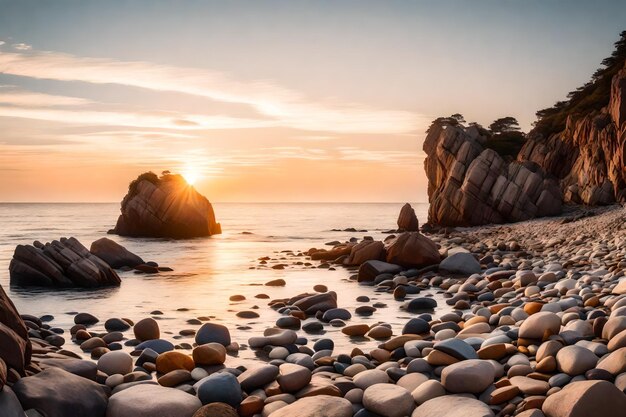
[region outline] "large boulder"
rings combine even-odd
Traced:
[[[30,340],[28,338],[27,328],[12,302],[0,285],[0,359],[5,363],[8,368],[12,368],[21,375],[25,375],[25,368],[30,362],[32,348]]]
[[[123,246],[112,240],[105,237],[97,240],[92,243],[90,248],[90,252],[103,260],[113,268],[130,267],[134,267],[144,263],[143,259],[137,255],[129,251]]]
[[[543,404],[542,409],[543,413],[548,417],[584,417],[591,416],[614,417],[619,417],[623,416],[626,409],[626,395],[622,392],[611,382],[599,380],[593,380],[591,381],[580,381],[569,384],[559,391],[549,396]]]
[[[116,272],[104,261],[87,250],[77,239],[70,237],[43,244],[37,241],[32,245],[17,245],[9,267],[10,275],[11,285],[28,286],[84,287],[88,288],[108,286],[119,286],[121,281]]]
[[[494,415],[490,408],[483,402],[469,397],[453,395],[448,395],[430,399],[415,409],[411,416],[416,417],[493,417]]]
[[[419,223],[416,215],[414,210],[410,204],[406,203],[401,209],[397,222],[399,230],[404,231],[419,231]]]
[[[558,182],[550,177],[538,164],[526,161],[514,161],[508,164],[495,150],[483,148],[486,140],[475,126],[468,127],[433,124],[425,140],[423,148],[427,155],[425,162],[425,170],[429,181],[428,192],[430,205],[428,218],[430,223],[452,226],[462,226],[521,221],[536,217],[555,215],[561,212],[562,200]]]
[[[179,175],[165,174],[160,177],[150,172],[141,175],[130,184],[128,193],[124,198],[121,204],[121,214],[118,219],[116,226],[111,232],[122,236],[186,238],[208,236],[221,233],[221,226],[216,221],[212,205],[207,198],[200,194]]]
[[[35,375],[19,379],[14,385],[13,389],[24,409],[38,409],[47,417],[87,416],[94,417],[104,417],[107,409],[108,399],[104,389],[94,381],[75,375],[61,369],[51,367]]]
[[[296,416],[301,417],[349,417],[353,416],[351,403],[347,399],[326,395],[319,395],[302,398],[271,413],[268,417],[292,417]]]
[[[440,263],[440,255],[436,244],[430,239],[418,232],[405,232],[390,241],[387,247],[387,255],[386,259],[388,263],[400,265],[406,267],[422,267]]]
[[[197,397],[177,389],[167,388],[158,385],[146,384],[139,384],[118,392],[110,397],[106,417],[192,417],[197,410],[203,405]],[[83,414],[86,416],[90,414]]]
[[[18,399],[12,390],[7,386],[5,386],[0,389],[0,409],[2,412],[2,417],[27,417]]]
[[[348,258],[344,262],[345,265],[360,265],[367,261],[384,259],[385,251],[383,242],[371,240],[364,240],[356,245],[352,246],[350,254]]]

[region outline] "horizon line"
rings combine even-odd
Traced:
[[[403,204],[407,203],[416,204],[429,204],[429,202],[419,201],[415,201],[413,202],[404,200],[406,201],[210,201],[211,204]],[[0,201],[0,204],[121,204],[120,202],[116,201]]]

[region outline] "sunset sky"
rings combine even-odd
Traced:
[[[0,1],[0,201],[120,201],[130,180],[146,170],[184,172],[199,176],[195,187],[213,201],[427,201],[422,146],[425,129],[434,117],[459,112],[467,119],[487,125],[495,118],[512,115],[528,130],[538,109],[549,106],[588,79],[626,27],[626,2],[620,1],[198,1]]]

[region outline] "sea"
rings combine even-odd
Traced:
[[[181,337],[180,330],[199,328],[186,321],[205,315],[229,328],[233,340],[245,347],[249,337],[260,335],[281,316],[268,306],[268,300],[255,298],[256,294],[265,293],[272,299],[287,298],[306,292],[313,292],[313,285],[322,284],[338,294],[338,305],[351,311],[363,304],[356,301],[357,296],[366,295],[374,302],[384,302],[388,307],[379,309],[370,317],[353,316],[347,324],[384,322],[391,324],[395,334],[400,334],[404,323],[413,316],[400,309],[402,303],[394,300],[391,294],[375,292],[374,288],[360,285],[348,278],[355,273],[340,267],[333,270],[290,266],[283,270],[260,267],[259,258],[267,256],[280,259],[282,250],[305,251],[313,247],[329,247],[325,243],[369,236],[382,240],[388,235],[384,232],[397,227],[396,222],[402,203],[214,203],[214,210],[224,233],[210,237],[181,240],[132,238],[106,234],[114,226],[119,213],[119,203],[1,203],[0,208],[0,284],[7,291],[21,314],[46,315],[55,316],[50,325],[65,330],[66,348],[83,355],[78,346],[71,342],[69,333],[75,312],[89,312],[101,320],[89,330],[104,333],[104,320],[119,317],[137,321],[146,317],[153,317],[159,321],[162,337],[176,343],[193,343],[193,337]],[[119,272],[122,282],[121,287],[90,290],[15,287],[10,285],[8,267],[17,244],[31,244],[35,239],[43,242],[74,236],[88,248],[92,242],[102,237],[109,237],[145,259],[174,270],[153,275],[141,275],[131,272]],[[337,352],[350,352],[354,346],[374,348],[378,342],[366,338],[355,340],[343,335],[340,328],[326,326],[323,334],[305,335],[312,341],[325,337],[334,339]],[[412,203],[421,224],[426,221],[428,204]],[[235,313],[244,310],[255,310],[260,317],[253,319],[240,319]],[[264,283],[279,278],[286,280],[285,287],[267,287]],[[242,358],[256,360],[256,353],[245,349],[238,354]],[[238,302],[228,301],[231,295],[244,295],[246,300]],[[360,232],[337,231],[352,227]],[[132,338],[132,330],[125,333],[126,338]],[[440,301],[438,309],[444,309],[446,304]],[[440,299],[433,289],[430,294]]]

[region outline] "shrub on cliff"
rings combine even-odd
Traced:
[[[626,60],[626,31],[622,31],[619,39],[615,44],[615,49],[612,54],[601,62],[602,67],[593,74],[591,80],[584,85],[569,93],[566,100],[557,102],[551,107],[540,110],[536,113],[538,119],[535,123],[532,133],[542,135],[546,138],[552,134],[562,131],[565,127],[568,116],[583,115],[594,111],[598,111],[609,103],[612,79],[617,72],[624,67]]]

